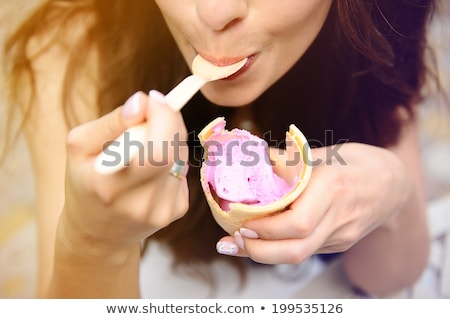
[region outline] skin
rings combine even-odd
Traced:
[[[139,93],[113,112],[97,119],[92,111],[97,108],[88,75],[77,83],[81,92],[92,93],[78,101],[78,114],[86,123],[70,131],[63,124],[63,114],[58,102],[61,76],[56,70],[65,70],[67,55],[65,49],[76,43],[76,33],[70,32],[65,43],[35,61],[37,92],[31,120],[27,125],[26,132],[36,173],[40,255],[39,295],[49,297],[139,297],[140,241],[183,215],[188,208],[188,191],[186,181],[177,179],[167,174],[174,160],[170,155],[166,166],[138,165],[135,161],[126,169],[112,176],[98,175],[94,170],[94,161],[105,141],[114,139],[130,126],[147,121],[149,141],[171,141],[177,132],[185,136],[186,130],[180,113],[171,111],[160,95]],[[345,271],[350,281],[368,292],[381,295],[393,292],[414,281],[420,274],[426,262],[428,245],[425,218],[425,200],[423,196],[417,126],[406,115],[398,113],[406,120],[397,146],[386,149],[354,143],[344,144],[339,151],[347,166],[335,161],[326,163],[328,148],[315,149],[313,156],[323,164],[314,167],[311,181],[306,190],[287,211],[282,214],[249,222],[235,235],[222,238],[217,245],[219,252],[248,257],[263,263],[300,263],[316,252],[344,252]],[[251,55],[251,63],[244,73],[232,81],[218,81],[205,86],[202,93],[214,103],[238,107],[249,104],[282,76],[302,55],[317,35],[329,9],[331,1],[317,0],[300,1],[290,0],[271,1],[249,0],[156,0],[188,64],[198,52],[217,65],[229,64]],[[154,149],[153,156],[163,156],[162,150]],[[49,166],[55,158],[67,160]],[[46,145],[46,152],[42,152],[40,145]],[[187,159],[187,151],[181,151],[182,156]],[[95,66],[95,55],[90,62]]]
[[[223,1],[170,0],[172,1],[156,0],[177,43],[189,66],[197,53],[217,65],[230,64],[249,56],[251,60],[251,66],[247,72],[231,83],[220,81],[211,83],[203,88],[202,93],[210,100],[216,104],[229,106],[241,106],[250,103],[260,95],[290,69],[303,54],[317,35],[325,20],[331,5],[331,0],[314,0],[302,1],[288,0],[264,2],[260,1],[243,1],[239,0]]]

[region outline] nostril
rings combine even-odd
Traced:
[[[211,29],[215,31],[222,31],[229,28],[246,17],[248,10],[248,5],[246,0],[231,0],[227,1],[219,0],[199,0],[197,6],[197,12],[200,20]]]

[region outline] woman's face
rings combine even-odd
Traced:
[[[199,54],[214,64],[225,65],[234,63],[244,58],[249,57],[247,65],[237,74],[229,79],[211,82],[203,87],[202,92],[212,102],[220,105],[239,106],[251,103],[280,78],[296,63],[317,36],[328,14],[332,0],[155,0],[161,11],[186,61],[190,65],[196,55]]]

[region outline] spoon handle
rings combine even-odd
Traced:
[[[130,161],[137,155],[136,148],[126,149],[125,138],[129,141],[139,141],[144,145],[147,138],[147,123],[143,123],[129,128],[104,150],[98,155],[95,161],[95,170],[101,174],[112,174],[129,165]],[[189,75],[166,95],[167,104],[175,111],[179,111],[207,81],[196,75]]]
[[[166,95],[166,100],[168,105],[175,111],[179,111],[192,97],[192,96],[208,81],[196,75],[191,75],[187,77],[174,88]]]
[[[113,142],[109,145],[96,157],[94,165],[96,172],[106,175],[108,174],[112,174],[119,171],[129,165],[130,161],[138,155],[142,149],[135,146],[126,148],[127,143],[129,147],[130,141],[136,141],[140,142],[144,145],[147,133],[147,122],[133,126],[128,129],[123,133]]]

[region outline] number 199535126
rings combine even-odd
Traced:
[[[272,304],[272,313],[299,313],[308,314],[317,313],[323,314],[327,313],[332,314],[330,313],[338,314],[343,313],[343,304],[323,303],[291,303],[287,304],[282,302],[281,304]]]

